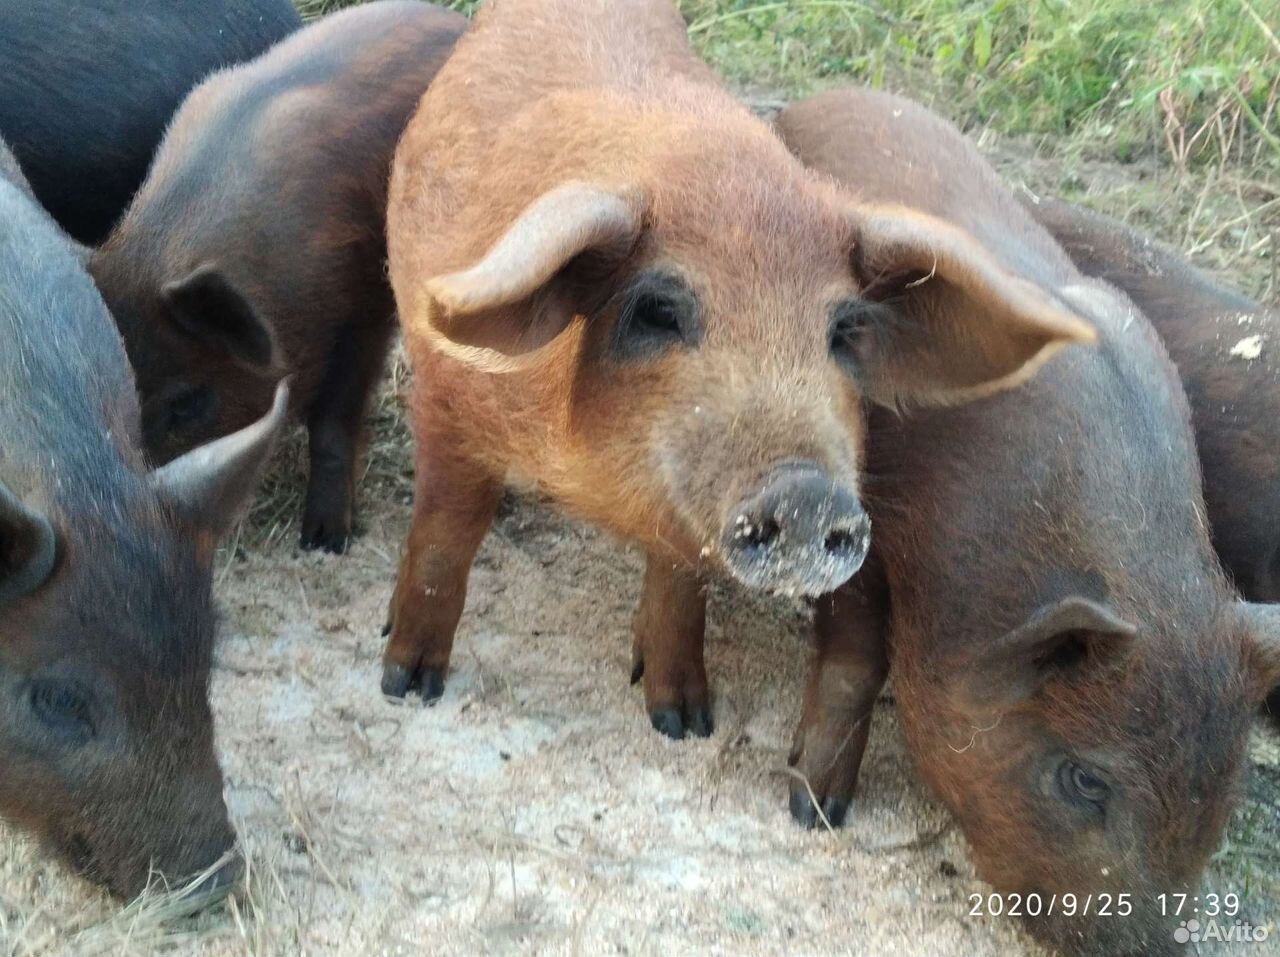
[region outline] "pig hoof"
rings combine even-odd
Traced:
[[[334,554],[344,554],[348,550],[350,535],[348,531],[329,532],[324,524],[320,523],[312,527],[308,525],[304,527],[300,542],[301,548],[307,551],[322,550],[327,553]]]
[[[409,669],[397,664],[385,664],[380,687],[383,694],[394,698],[404,698],[410,689],[413,682],[413,672]]]
[[[388,621],[383,627],[381,633],[381,637],[386,638],[390,636],[393,626],[392,622]]]
[[[430,668],[415,671],[398,664],[389,663],[384,665],[381,687],[383,694],[395,698],[405,698],[410,691],[419,691],[424,703],[429,706],[434,705],[443,696],[445,684],[445,676],[442,670]]]
[[[714,722],[710,706],[706,705],[692,707],[688,724],[688,730],[693,736],[703,738],[710,737],[714,730]]]
[[[662,734],[674,740],[682,740],[685,736],[685,729],[683,720],[679,709],[672,707],[659,709],[650,713],[651,722],[653,727]]]
[[[430,706],[436,704],[443,696],[445,685],[444,673],[440,670],[427,668],[423,670],[421,677],[420,693],[424,704]]]
[[[812,829],[823,826],[822,820],[806,789],[792,790],[790,801],[790,813],[794,820],[804,829]],[[829,797],[822,800],[822,813],[832,828],[840,828],[846,819],[849,808],[849,801]]]

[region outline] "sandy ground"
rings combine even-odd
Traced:
[[[283,450],[254,511],[220,557],[217,589],[225,614],[213,694],[230,806],[253,865],[244,897],[196,918],[161,924],[145,908],[125,911],[64,872],[14,832],[0,827],[0,955],[168,953],[192,956],[247,954],[794,955],[881,955],[971,957],[1043,954],[1011,920],[967,918],[967,895],[980,890],[958,831],[915,781],[889,699],[880,703],[855,809],[844,832],[803,833],[788,819],[784,771],[807,653],[805,609],[723,588],[714,591],[709,618],[709,666],[716,692],[717,732],[709,741],[670,742],[650,730],[639,690],[629,687],[630,616],[640,583],[640,557],[527,497],[510,496],[478,559],[445,697],[435,709],[384,700],[378,691],[383,620],[411,500],[411,454],[393,384],[380,401],[362,503],[363,535],[343,559],[302,554],[295,547],[301,488],[300,441]],[[1253,750],[1250,794],[1206,887],[1245,894],[1255,923],[1280,923],[1280,738],[1259,728]],[[1248,955],[1280,954],[1280,928],[1266,944],[1220,951]]]

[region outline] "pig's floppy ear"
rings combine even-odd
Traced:
[[[529,205],[477,263],[464,270],[433,278],[427,284],[426,334],[447,354],[485,371],[508,372],[528,364],[527,357],[562,333],[577,313],[566,292],[552,288],[554,278],[571,261],[585,252],[624,254],[633,246],[643,226],[637,197],[580,182],[568,182],[548,192]]]
[[[192,527],[220,535],[232,526],[240,510],[255,489],[287,415],[289,390],[286,382],[281,382],[277,388],[272,409],[259,421],[235,433],[202,446],[154,471],[151,476],[151,485],[160,497],[174,508],[182,520]]]
[[[1265,698],[1274,690],[1280,687],[1280,604],[1267,604],[1240,602],[1241,614],[1246,623],[1249,673],[1251,685],[1259,699]]]
[[[962,700],[958,702],[968,711],[992,713],[1009,708],[1031,697],[1051,678],[1068,673],[1098,651],[1111,649],[1133,639],[1137,629],[1101,603],[1079,596],[1073,596],[1041,608],[1020,626],[986,645],[976,659],[965,667],[965,673],[972,676],[962,684]]]
[[[224,351],[233,358],[250,366],[265,370],[271,368],[276,350],[271,332],[239,289],[214,265],[204,264],[182,279],[164,285],[161,292],[178,329],[197,342]]]
[[[886,405],[946,405],[964,402],[1019,385],[1031,377],[1058,349],[1070,343],[1090,343],[1096,340],[1094,328],[1034,284],[1006,272],[973,236],[952,224],[907,208],[862,206],[854,211],[856,233],[852,255],[854,273],[862,288],[861,298],[882,305],[873,312],[863,371],[868,398]]]
[[[42,586],[52,572],[56,561],[56,536],[48,520],[42,515],[26,506],[0,481],[0,608]]]

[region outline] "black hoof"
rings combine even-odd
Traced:
[[[675,708],[665,708],[651,712],[650,717],[652,725],[658,732],[674,740],[682,740],[685,736],[684,724],[679,710]]]
[[[410,691],[419,691],[425,705],[434,705],[443,696],[445,685],[445,677],[443,671],[428,668],[416,672],[397,664],[389,663],[384,665],[381,687],[384,695],[397,698],[404,698]]]
[[[399,664],[385,664],[381,682],[381,689],[383,694],[391,697],[404,698],[412,686],[414,677],[413,672]]]
[[[639,683],[643,677],[645,669],[643,658],[638,658],[633,663],[630,679],[631,686]]]
[[[790,813],[794,820],[804,829],[812,829],[822,826],[822,820],[806,789],[792,790],[790,798]],[[827,798],[822,801],[822,813],[832,828],[839,828],[844,824],[849,808],[849,802],[833,798]]]
[[[381,631],[381,635],[384,639],[390,636],[393,626],[392,622],[388,621],[383,627]]]
[[[839,828],[844,825],[850,806],[849,802],[833,798],[827,798],[823,803],[823,810],[832,828]]]
[[[445,677],[443,672],[435,669],[424,669],[421,675],[420,684],[420,691],[424,704],[428,706],[433,705],[441,699],[445,688]]]
[[[351,536],[346,532],[330,534],[322,527],[315,529],[304,529],[300,542],[301,548],[305,551],[312,551],[321,550],[330,554],[341,555],[347,552]]]
[[[710,705],[695,706],[690,715],[688,725],[688,730],[694,737],[705,738],[710,737],[714,730],[714,722]]]

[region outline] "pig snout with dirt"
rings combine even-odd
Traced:
[[[866,571],[817,610],[818,647],[792,760],[808,783],[793,788],[792,810],[802,822],[843,817],[854,789],[874,700],[892,663],[896,700],[908,742],[924,778],[957,817],[981,873],[998,891],[1039,895],[1041,916],[1029,920],[1032,931],[1068,953],[1114,956],[1170,954],[1176,925],[1159,908],[1160,893],[1193,893],[1237,799],[1252,712],[1280,671],[1280,612],[1241,601],[1222,574],[1208,538],[1188,407],[1175,371],[1150,325],[1120,292],[1082,276],[954,127],[914,103],[882,94],[842,90],[792,106],[779,117],[778,131],[803,161],[856,189],[866,201],[906,202],[963,227],[991,247],[1005,267],[1069,303],[1098,326],[1098,350],[1068,350],[1021,390],[952,410],[925,410],[907,420],[878,414],[869,425],[867,498],[878,536]],[[1067,914],[1065,893],[1109,905]]]
[[[92,272],[122,332],[142,396],[144,445],[158,463],[251,422],[269,407],[281,374],[292,376],[292,411],[309,427],[310,479],[300,533],[303,547],[342,552],[348,545],[364,415],[394,331],[394,302],[385,272],[385,217],[387,185],[394,146],[427,85],[466,25],[464,16],[423,3],[386,0],[335,14],[295,34],[254,62],[214,75],[193,92],[174,119],[147,180],[120,224],[90,261]]]
[[[257,56],[302,24],[290,0],[167,0],[143,4],[136,0],[40,0],[0,3],[0,130],[21,162],[40,202],[78,243],[99,243],[123,212],[144,176],[172,115],[188,92],[211,71]]]
[[[203,885],[209,891],[233,881],[238,871],[215,752],[208,688],[215,620],[210,594],[215,540],[251,489],[284,414],[283,397],[266,420],[153,472],[136,446],[138,411],[130,371],[113,322],[66,237],[15,181],[0,173],[0,577],[0,815],[31,831],[75,869],[123,896],[133,896],[156,875],[174,882],[223,864]]]
[[[654,727],[673,737],[709,734],[712,722],[702,650],[705,614],[701,575],[719,567],[747,586],[790,594],[820,594],[848,579],[863,562],[871,529],[858,497],[864,400],[901,406],[957,403],[1021,383],[1064,343],[1090,339],[1090,328],[1063,305],[997,267],[980,244],[953,226],[897,207],[862,204],[797,164],[769,129],[734,101],[690,50],[680,14],[664,0],[506,0],[483,8],[424,98],[396,153],[388,218],[391,277],[415,372],[413,410],[417,442],[416,509],[392,604],[382,688],[394,696],[418,686],[428,701],[441,695],[472,561],[509,474],[530,480],[569,511],[644,547],[649,560],[635,626],[634,662]]]

